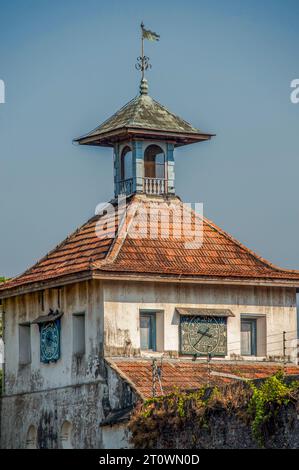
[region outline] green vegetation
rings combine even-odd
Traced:
[[[177,389],[172,393],[168,395],[149,399],[145,401],[142,407],[141,414],[145,419],[151,416],[159,409],[166,407],[169,413],[174,413],[172,414],[177,415],[181,418],[184,418],[186,415],[186,408],[188,404],[192,401],[199,409],[204,403],[203,399],[205,392],[206,388],[202,388],[197,391],[193,392],[181,392]]]
[[[285,407],[298,402],[299,382],[290,382],[285,378],[282,369],[279,372],[258,383],[248,381],[224,387],[211,389],[204,387],[194,392],[183,392],[176,390],[168,395],[147,400],[143,403],[138,405],[129,423],[133,445],[137,448],[154,448],[162,443],[168,445],[179,435],[180,445],[194,448],[201,447],[201,438],[211,431],[211,423],[215,428],[215,422],[220,424],[239,421],[241,427],[248,430],[249,440],[251,435],[258,446],[263,448],[265,436],[269,437],[274,434],[279,424],[279,413]]]
[[[174,434],[179,435],[185,430],[190,428],[190,422],[192,428],[203,428],[207,426],[207,411],[218,398],[220,392],[217,387],[210,389],[203,387],[193,392],[183,392],[176,390],[170,394],[146,400],[143,404],[139,404],[129,424],[129,428],[132,435],[132,441],[135,447],[140,448],[154,448],[161,435]],[[188,434],[195,443],[196,437],[191,430]]]
[[[264,440],[265,428],[267,424],[276,417],[281,407],[288,405],[290,401],[295,399],[294,392],[298,389],[299,385],[298,382],[294,382],[287,384],[284,380],[284,375],[282,370],[268,378],[258,387],[251,383],[252,395],[248,405],[248,412],[251,418],[251,426],[253,435],[260,446],[264,446]]]

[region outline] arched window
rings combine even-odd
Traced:
[[[156,178],[165,179],[165,154],[163,150],[157,145],[151,145],[146,148],[144,156],[144,173],[146,178]]]
[[[62,426],[61,429],[61,445],[63,449],[72,449],[71,436],[72,438],[72,425],[69,421],[65,421]]]
[[[31,425],[28,430],[26,440],[26,449],[36,449],[37,447],[37,431],[35,426]]]
[[[121,180],[125,180],[130,179],[133,177],[133,163],[132,152],[129,146],[127,146],[122,150],[121,157]]]

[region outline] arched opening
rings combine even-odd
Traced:
[[[71,441],[72,435],[72,425],[69,421],[65,421],[62,426],[61,429],[61,445],[63,449],[72,449],[72,445]]]
[[[121,169],[120,173],[121,179],[122,181],[130,179],[133,177],[133,159],[131,147],[127,146],[122,150],[121,157]]]
[[[35,426],[31,425],[28,430],[26,440],[26,449],[36,449],[37,447],[37,430]]]
[[[161,147],[157,145],[149,145],[146,149],[144,155],[144,189],[145,193],[150,194],[158,195],[166,193],[165,154]]]
[[[157,145],[150,145],[145,149],[144,160],[144,172],[145,178],[152,178],[165,179],[165,154],[163,150]]]

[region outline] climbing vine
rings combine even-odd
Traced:
[[[275,374],[267,379],[258,387],[252,383],[250,384],[252,391],[252,396],[248,405],[248,412],[252,420],[251,423],[252,432],[254,437],[260,446],[264,446],[265,425],[273,418],[275,418],[282,405],[287,406],[292,399],[294,391],[298,388],[298,382],[292,382],[288,385],[284,379],[284,375],[282,369]]]
[[[219,388],[210,388],[204,387],[196,391],[184,392],[177,390],[168,395],[149,399],[139,404],[133,415],[129,424],[133,445],[138,448],[155,448],[160,445],[171,447],[178,445],[188,448],[197,448],[203,446],[203,440],[208,443],[210,433],[215,431],[215,426],[229,426],[229,422],[234,426],[240,426],[247,435],[249,440],[253,438],[258,446],[264,446],[264,439],[275,432],[276,426],[275,422],[281,408],[293,402],[298,402],[299,382],[290,382],[284,376],[283,371],[279,372],[259,383],[249,382],[244,382]]]
[[[205,387],[193,392],[180,392],[178,389],[165,396],[152,398],[147,400],[137,408],[129,424],[133,442],[136,447],[145,448],[154,448],[161,434],[174,432],[179,435],[180,431],[184,429],[188,422],[191,416],[194,421],[199,422],[202,418],[202,411],[204,404],[207,399],[205,396],[206,392]]]

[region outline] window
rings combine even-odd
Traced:
[[[257,340],[256,336],[257,331],[256,324],[257,323],[256,319],[241,319],[241,355],[248,356],[255,356],[257,353]]]
[[[27,434],[26,443],[26,449],[36,449],[37,447],[37,431],[35,426],[31,425],[28,430]]]
[[[125,180],[130,179],[133,177],[133,161],[132,152],[129,146],[127,146],[122,150],[121,157],[121,180]]]
[[[61,429],[61,445],[63,449],[72,449],[71,437],[72,433],[72,425],[69,421],[65,421],[62,426]]]
[[[165,155],[162,149],[157,145],[151,145],[146,148],[144,156],[144,173],[146,178],[154,178],[165,179]]]
[[[140,313],[140,344],[141,350],[151,350],[156,351],[156,313]]]
[[[30,324],[26,323],[27,324],[20,324],[19,327],[19,363],[24,365],[30,363],[31,361],[31,335]]]
[[[85,315],[84,313],[80,313],[78,314],[74,314],[73,317],[73,351],[75,355],[84,355],[85,353]]]

